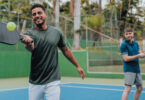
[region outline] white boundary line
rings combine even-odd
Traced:
[[[5,89],[1,89],[0,92],[7,91],[18,90],[23,89],[27,89],[27,87],[22,87],[24,88],[17,88]]]
[[[85,89],[83,88],[88,89],[99,90],[103,90],[107,91],[105,90],[110,91],[125,91],[121,89],[114,89],[104,88],[100,88],[90,87],[86,87],[74,86],[69,86],[61,85],[64,87],[77,88],[81,88]],[[135,90],[131,90],[131,92],[135,92]],[[140,92],[143,93],[145,93],[145,91]]]
[[[62,83],[62,85],[69,84],[78,84],[91,85],[96,85],[109,86],[117,86],[124,87],[124,85],[114,85],[102,84],[98,84],[88,83],[84,83],[74,82],[76,83],[72,82],[68,82],[66,83]],[[133,87],[135,87],[134,85]]]
[[[109,85],[101,84],[97,84],[83,83],[77,83],[69,82],[67,83],[62,83],[61,86],[64,87],[77,88],[83,88],[87,89],[100,90],[114,91],[124,91],[124,88],[123,90],[121,89],[115,89],[103,88],[89,87],[85,87],[83,86],[84,87],[78,86],[72,86],[68,84],[83,84],[88,85],[86,84],[91,85],[95,85],[108,86],[116,86],[123,87],[123,85]],[[18,90],[22,89],[26,89],[29,87],[25,87],[21,88],[17,88],[7,89],[0,90],[0,92],[7,91]],[[131,90],[131,92],[135,92],[135,90]],[[143,93],[145,93],[145,91],[140,92]],[[133,87],[135,87],[134,85]]]
[[[67,83],[63,83],[62,86],[65,87],[79,88],[93,89],[100,90],[106,90],[119,91],[124,91],[124,88],[123,90],[119,89],[115,89],[101,88],[87,87],[74,86],[68,85],[66,84],[81,84],[88,85],[86,84],[91,85],[95,85],[108,86],[115,86],[124,87],[124,85],[114,85],[100,84],[86,83],[78,83],[80,82],[76,83],[78,82],[72,83],[74,82],[69,82]],[[135,92],[135,90],[131,90],[131,92]],[[143,91],[140,93],[145,93],[145,91]],[[133,86],[131,87],[136,87],[134,86]]]
[[[91,85],[95,85],[108,86],[113,86],[124,87],[124,85],[116,85],[104,84],[99,84],[87,83],[81,83],[77,82],[73,83],[74,82],[69,82],[67,83],[62,83],[62,85],[73,84],[78,84]],[[137,86],[133,85],[132,88]],[[143,88],[145,89],[144,86]]]
[[[69,86],[61,85],[64,87],[77,88],[83,88],[87,89],[100,90],[107,90],[120,91],[124,91],[120,89],[113,89],[101,88],[89,87],[85,87],[75,86],[71,86],[67,85]]]
[[[122,89],[96,88],[96,87],[81,87],[81,86],[71,86],[71,85],[65,85],[65,84],[64,85],[62,84],[62,87],[70,87],[70,88],[85,88],[85,89],[93,89],[93,90],[107,90],[107,91],[124,91],[124,89],[122,90]],[[131,90],[131,92],[135,92],[135,90]],[[141,93],[145,93],[145,91],[142,91]],[[114,86],[114,85],[108,85],[108,86]],[[94,85],[98,85],[98,84],[94,84]],[[119,86],[119,85],[116,85],[116,86]],[[106,86],[104,85],[104,86]],[[68,83],[69,84],[69,83]],[[76,84],[77,84],[77,83]],[[92,84],[93,85],[93,84]],[[103,86],[103,85],[102,85]]]

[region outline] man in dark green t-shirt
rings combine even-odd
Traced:
[[[73,56],[70,50],[66,45],[64,41],[64,39],[61,32],[57,28],[50,26],[47,25],[46,22],[47,15],[43,6],[39,4],[36,4],[31,7],[32,19],[33,20],[35,24],[34,28],[31,29],[24,32],[24,35],[21,35],[25,38],[21,40],[26,48],[27,49],[31,52],[32,52],[31,63],[31,70],[29,80],[29,100],[42,100],[45,94],[47,100],[59,100],[60,98],[60,85],[59,87],[60,81],[60,72],[58,62],[58,48],[57,50],[58,46],[68,60],[72,62],[76,67],[78,71],[84,80],[85,74],[83,70],[77,62]]]

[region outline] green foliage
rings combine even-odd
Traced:
[[[144,24],[142,24],[143,22],[138,19],[143,18],[144,18],[144,14],[145,15],[143,7],[139,7],[138,5],[140,1],[138,0],[122,0],[122,2],[118,1],[115,2],[115,0],[110,0],[110,1],[107,5],[105,9],[103,10],[105,18],[106,19],[105,22],[110,21],[111,18],[112,22],[116,20],[115,19],[116,17],[112,17],[117,15],[117,19],[116,21],[117,21],[118,24],[116,25],[118,26],[120,30],[119,33],[120,31],[120,36],[124,35],[123,34],[123,32],[124,28],[128,27],[132,27],[133,28],[137,31],[137,30],[141,30],[142,32],[138,32],[137,34],[139,35],[136,37],[140,38],[138,37],[142,35],[140,34],[144,35],[142,34],[144,29],[142,26]],[[135,10],[136,10],[136,12],[132,11]],[[115,10],[114,8],[115,6]]]
[[[104,15],[103,14],[99,14],[96,16],[89,16],[88,19],[88,23],[89,27],[94,28],[92,29],[96,29],[100,27],[101,27],[104,22]]]
[[[137,30],[136,33],[136,38],[141,38],[142,36],[142,31],[141,30]]]
[[[21,14],[22,12],[21,17],[26,18],[30,17],[31,15],[30,8],[29,4],[28,6],[22,6],[20,9]]]
[[[70,2],[69,1],[60,6],[60,11],[61,13],[67,15],[65,14],[69,14],[69,9],[70,11],[69,7],[70,9],[69,5],[70,7]]]
[[[98,13],[99,5],[98,3],[94,1],[94,3],[93,1],[90,5],[89,2],[83,2],[86,4],[81,4],[83,10],[84,8],[85,11],[85,16],[87,14],[92,15],[96,15]]]

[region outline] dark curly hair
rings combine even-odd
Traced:
[[[43,5],[39,4],[35,4],[31,6],[31,13],[34,8],[38,8],[38,7],[43,9],[44,12],[46,9]]]

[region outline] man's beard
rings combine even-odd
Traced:
[[[44,20],[42,23],[38,24],[35,25],[40,29],[42,29],[42,27],[44,23]]]

